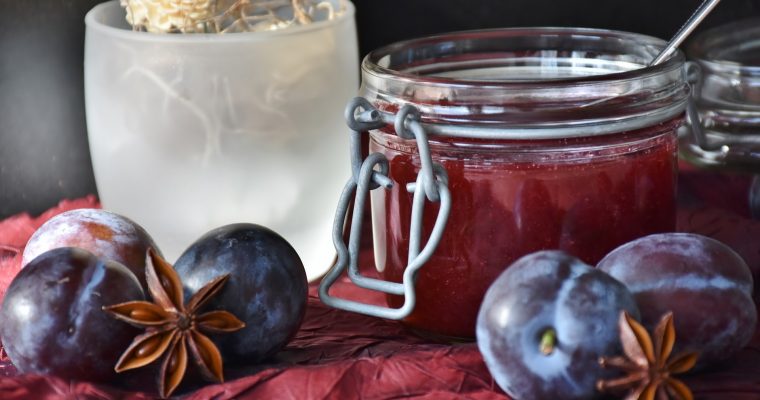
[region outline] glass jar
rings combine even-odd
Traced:
[[[689,94],[684,72],[684,57],[680,52],[656,67],[646,67],[666,43],[644,35],[604,30],[564,28],[520,28],[453,33],[397,43],[371,52],[363,62],[361,95],[381,111],[395,113],[404,105],[413,105],[421,112],[421,122],[428,133],[432,159],[446,167],[451,198],[451,211],[440,244],[416,277],[416,306],[404,323],[423,334],[446,339],[473,338],[478,307],[487,288],[508,265],[525,254],[544,249],[562,249],[593,265],[617,245],[648,234],[675,230],[677,161],[677,132],[684,123],[684,111]],[[414,182],[421,165],[416,142],[399,137],[391,125],[370,132],[369,151],[382,153],[389,161],[389,176],[395,185],[389,190],[371,191],[375,261],[384,279],[401,283],[408,256],[412,197],[405,185]],[[435,205],[425,208],[422,226],[423,243],[431,233],[438,210]],[[389,306],[399,307],[405,299],[392,294],[387,297]]]
[[[697,135],[685,135],[681,141],[681,154],[687,160],[701,166],[726,168],[760,172],[760,18],[726,24],[704,32],[694,39],[687,50],[690,57],[698,67],[693,75],[696,103],[702,129],[694,131]]]

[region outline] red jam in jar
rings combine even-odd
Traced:
[[[446,167],[452,207],[442,239],[433,255],[416,276],[416,306],[404,323],[423,334],[444,339],[465,339],[474,337],[475,318],[486,290],[496,277],[517,258],[541,249],[562,249],[593,265],[616,246],[641,236],[674,229],[677,164],[677,132],[684,124],[683,112],[688,95],[683,72],[683,56],[679,53],[658,67],[645,67],[664,45],[662,41],[641,35],[603,30],[534,28],[465,32],[401,42],[370,53],[363,63],[363,84],[361,94],[381,110],[394,112],[405,103],[416,106],[427,129],[432,159]],[[408,261],[412,197],[404,186],[415,181],[420,165],[416,141],[399,138],[391,126],[371,132],[369,150],[382,153],[389,159],[389,175],[394,184],[391,190],[378,189],[371,192],[373,229],[376,266],[386,280],[400,282]],[[438,211],[437,203],[427,203],[423,218],[423,244],[431,233]],[[389,306],[400,307],[405,299],[388,294]]]

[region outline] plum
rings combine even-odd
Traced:
[[[287,241],[275,232],[259,225],[242,223],[224,226],[209,232],[192,244],[179,258],[174,266],[185,287],[185,294],[188,298],[211,280],[224,274],[230,274],[230,278],[220,292],[202,310],[227,310],[245,323],[245,328],[233,333],[212,337],[227,361],[238,363],[259,361],[277,352],[289,341],[299,328],[305,313],[308,294],[308,285],[305,270],[297,253]]]
[[[753,279],[750,269],[739,255],[721,242],[701,235],[688,233],[664,233],[644,237],[618,247],[599,262],[598,267],[625,284],[633,294],[641,312],[643,325],[650,330],[656,325],[660,317],[669,311],[673,311],[675,331],[679,333],[674,351],[697,351],[701,354],[696,369],[703,368],[731,356],[748,343],[754,334],[757,317],[756,308],[752,298]]]
[[[21,372],[53,375],[68,379],[100,381],[109,381],[116,377],[114,367],[120,355],[140,331],[113,318],[102,310],[103,306],[144,299],[144,294],[136,277],[124,266],[114,261],[103,261],[87,251],[76,248],[58,248],[42,254],[23,268],[10,285],[0,312],[0,337],[11,360]]]
[[[633,298],[624,285],[606,274],[561,251],[540,251],[520,258],[506,269],[489,288],[479,311],[476,330],[478,346],[488,367],[499,386],[515,399],[586,399],[598,396],[595,386],[597,379],[614,376],[614,372],[606,371],[598,364],[599,357],[621,354],[621,346],[618,327],[619,314],[624,310],[634,317],[638,317],[638,310]]]
[[[49,250],[61,247],[76,247],[84,249],[105,260],[113,260],[128,267],[138,278],[145,289],[147,289],[144,272],[147,249],[152,248],[160,254],[155,242],[143,228],[133,221],[120,215],[99,209],[76,209],[57,215],[46,222],[36,230],[27,243],[22,256],[22,268],[38,256]]]

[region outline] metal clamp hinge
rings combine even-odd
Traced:
[[[420,121],[419,111],[411,105],[403,106],[396,115],[380,112],[362,97],[356,97],[348,105],[345,112],[346,125],[352,130],[351,141],[352,176],[346,184],[339,201],[333,227],[333,240],[337,253],[337,261],[320,283],[319,294],[321,301],[331,307],[387,319],[403,319],[413,311],[416,302],[415,283],[418,271],[431,257],[442,237],[451,207],[451,199],[446,171],[441,164],[432,162],[427,134]],[[371,190],[390,189],[393,183],[389,176],[389,161],[382,153],[372,153],[362,161],[361,136],[371,130],[379,129],[391,123],[395,126],[396,134],[403,138],[416,140],[419,153],[421,167],[415,182],[407,183],[406,190],[413,194],[410,233],[409,258],[401,283],[367,277],[360,274],[358,264],[364,208],[368,194]],[[396,295],[404,296],[404,303],[398,309],[344,299],[330,295],[329,290],[347,267],[349,280],[357,286],[370,290]],[[439,211],[429,238],[421,250],[422,218],[426,201],[440,202]],[[354,202],[348,245],[344,242],[343,237],[349,206],[353,198]]]

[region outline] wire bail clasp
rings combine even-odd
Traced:
[[[443,166],[432,161],[427,134],[420,120],[420,113],[414,106],[406,105],[395,115],[379,111],[365,98],[357,97],[350,101],[345,111],[346,122],[351,131],[351,153],[352,175],[344,188],[336,211],[333,228],[333,242],[337,252],[337,261],[320,283],[319,294],[321,301],[330,307],[387,319],[403,319],[413,311],[416,302],[415,285],[417,272],[431,257],[442,237],[451,207],[451,198],[448,186],[448,177]],[[408,263],[403,275],[402,283],[392,282],[360,275],[358,264],[364,208],[367,196],[371,190],[389,189],[394,185],[389,176],[389,161],[382,153],[373,153],[362,160],[361,135],[393,123],[397,135],[406,139],[416,139],[421,167],[415,182],[406,184],[407,191],[413,194],[410,230],[410,243]],[[404,304],[398,308],[385,307],[336,297],[329,294],[330,288],[348,266],[347,274],[352,283],[365,289],[404,296]],[[422,217],[426,201],[441,203],[430,237],[422,248]],[[346,216],[353,197],[354,206],[347,246],[343,239]]]

